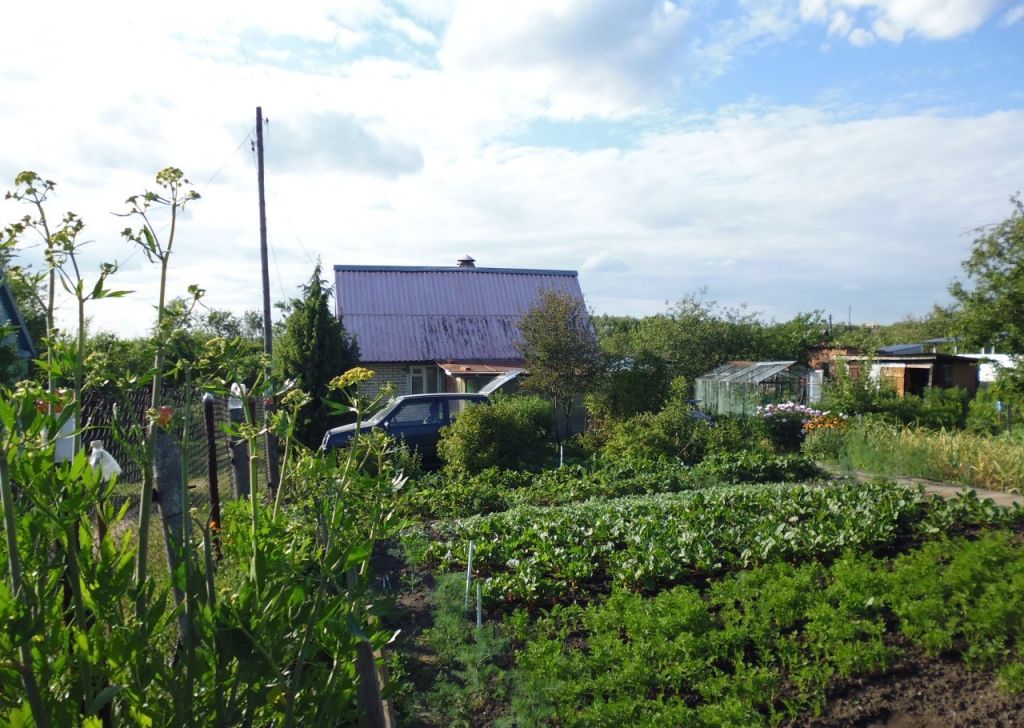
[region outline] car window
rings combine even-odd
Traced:
[[[401,407],[393,416],[390,421],[394,425],[427,424],[439,424],[443,422],[443,406],[441,401],[411,402],[404,403]]]
[[[449,401],[449,414],[451,422],[454,422],[461,413],[468,407],[479,403],[479,400],[467,399],[453,399]]]

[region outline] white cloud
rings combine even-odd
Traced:
[[[582,263],[581,270],[590,273],[620,273],[630,269],[630,265],[626,257],[606,251],[601,252],[590,256]]]
[[[1007,10],[999,23],[1004,27],[1009,27],[1024,19],[1024,3],[1020,3]]]
[[[833,14],[829,22],[828,31],[829,35],[838,35],[845,36],[849,34],[853,27],[853,19],[844,11],[840,10]]]
[[[800,0],[800,18],[805,21],[824,22],[828,16],[828,9],[827,0]]]
[[[800,13],[803,20],[828,23],[829,33],[847,37],[853,45],[862,46],[870,44],[875,37],[894,43],[900,43],[909,34],[932,40],[951,39],[974,31],[1007,4],[1006,0],[802,0]]]
[[[838,35],[856,43],[856,33],[873,33],[879,2],[741,2],[739,16],[696,31],[696,5],[570,0],[521,4],[403,0],[397,5],[363,0],[268,8],[265,14],[240,3],[188,3],[174,15],[146,5],[120,5],[100,24],[91,8],[16,5],[2,12],[26,32],[7,38],[0,81],[0,191],[21,168],[32,168],[60,182],[54,208],[77,210],[88,222],[88,265],[115,257],[125,263],[116,285],[138,291],[127,301],[100,302],[93,311],[97,327],[137,333],[151,323],[155,271],[117,235],[125,221],[111,216],[127,195],[151,186],[154,170],[170,163],[184,168],[203,194],[184,223],[172,266],[171,291],[180,295],[191,282],[208,289],[208,305],[239,311],[260,305],[254,159],[249,144],[257,103],[267,115],[267,185],[273,298],[293,295],[319,255],[327,267],[335,263],[451,264],[468,251],[484,266],[581,268],[589,300],[600,311],[644,313],[705,285],[724,303],[748,302],[782,316],[798,308],[872,306],[924,311],[940,296],[967,248],[961,230],[1006,216],[1005,196],[1020,187],[1022,111],[958,118],[920,115],[850,121],[810,108],[728,107],[710,117],[674,118],[658,106],[665,96],[680,97],[688,73],[720,73],[757,49],[793,36],[801,19],[831,24],[841,11],[852,19]],[[508,136],[536,119],[637,118],[654,131],[639,139],[634,128],[616,127],[624,144],[582,151],[510,143]],[[837,300],[835,280],[864,285],[856,301]],[[21,211],[0,201],[0,222],[14,219]],[[38,53],[43,43],[68,53]],[[47,25],[54,12],[68,21]]]
[[[707,38],[695,43],[695,50],[690,60],[697,65],[696,74],[718,75],[723,73],[734,64],[737,58],[753,54],[765,46],[789,39],[799,30],[799,20],[805,9],[802,4],[798,13],[790,2],[779,0],[740,0],[737,15],[719,21],[708,30]],[[817,12],[813,4],[807,12]]]
[[[673,60],[681,56],[688,14],[679,4],[665,0],[624,3],[613,0],[498,0],[481,3],[470,0],[457,4],[438,56],[446,72],[476,87],[494,83],[519,98],[533,100],[532,113],[560,119],[576,119],[588,116],[619,118],[632,114],[650,100],[650,94],[672,82]]]
[[[858,47],[866,47],[873,44],[875,40],[874,34],[870,31],[860,28],[854,28],[848,35],[848,39],[851,45]]]

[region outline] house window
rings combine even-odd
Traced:
[[[428,385],[428,370],[426,366],[411,366],[409,370],[409,394],[420,394],[429,392]]]

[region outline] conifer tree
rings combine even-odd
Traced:
[[[329,303],[333,291],[321,277],[321,265],[318,261],[309,283],[301,287],[303,296],[292,300],[289,314],[285,322],[285,332],[278,348],[278,373],[281,378],[296,378],[298,386],[311,395],[313,401],[302,410],[295,434],[301,442],[312,448],[318,447],[327,428],[341,423],[331,421],[324,401],[330,380],[355,365],[358,360],[358,346],[347,333],[341,320],[332,313]]]

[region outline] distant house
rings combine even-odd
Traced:
[[[883,349],[873,356],[850,356],[845,359],[854,378],[861,376],[865,367],[870,367],[869,375],[873,380],[890,385],[901,396],[908,394],[922,396],[928,387],[943,388],[961,387],[974,396],[978,387],[978,362],[968,357],[941,353],[907,353],[907,346],[896,350],[903,353],[884,353]]]
[[[516,349],[519,319],[548,289],[583,298],[576,271],[493,268],[478,268],[468,255],[454,267],[339,265],[334,266],[337,311],[348,331],[359,344],[361,365],[374,370],[377,376],[366,387],[373,392],[386,383],[393,384],[397,395],[436,392],[476,392],[494,377],[525,364]]]
[[[828,381],[835,375],[838,362],[850,356],[861,354],[861,350],[854,347],[824,344],[809,347],[807,353],[807,364],[812,370],[820,371],[824,380]]]

